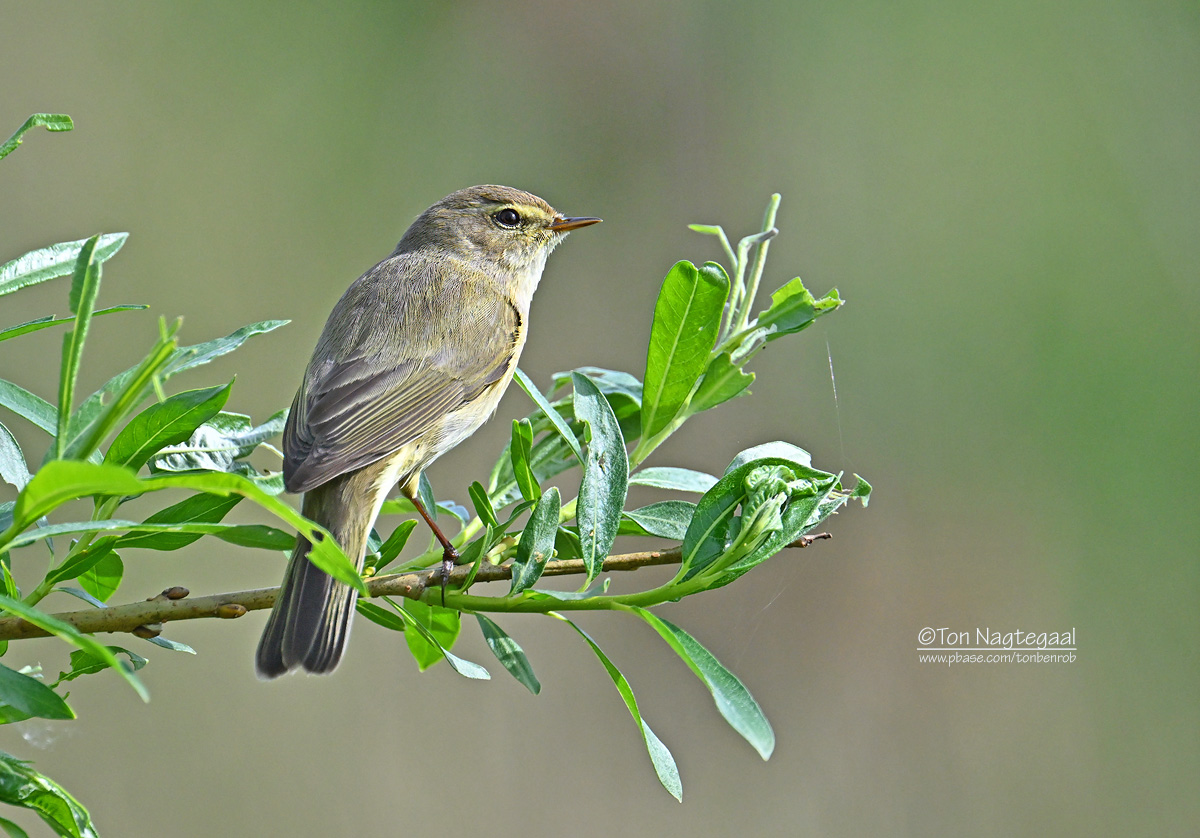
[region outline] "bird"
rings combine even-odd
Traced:
[[[457,554],[417,496],[421,473],[438,457],[465,440],[492,415],[511,380],[526,341],[530,304],[549,255],[570,231],[600,222],[596,217],[565,217],[533,193],[498,185],[479,185],[456,191],[429,207],[411,224],[392,253],[353,282],[334,307],[319,338],[290,409],[283,435],[283,477],[286,491],[303,494],[302,514],[327,529],[361,572],[370,531],[389,492],[397,485],[425,520],[443,548],[442,585]],[[257,650],[255,667],[260,678],[271,679],[297,669],[322,675],[336,669],[347,645],[357,592],[309,562],[310,542],[299,535]]]

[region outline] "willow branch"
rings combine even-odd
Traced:
[[[171,588],[148,600],[118,606],[53,614],[54,618],[71,625],[83,633],[130,632],[145,637],[157,636],[166,622],[205,618],[234,619],[252,611],[272,608],[280,587],[265,588],[190,598],[185,588]],[[393,596],[420,600],[428,591],[440,589],[441,579],[440,567],[416,572],[375,577],[365,581],[370,597]],[[677,564],[683,559],[681,547],[666,550],[637,552],[609,556],[603,563],[603,571],[631,571],[650,566]],[[18,617],[0,618],[0,641],[50,636],[48,632]],[[583,560],[560,560],[547,562],[542,577],[587,573]],[[482,564],[472,583],[510,580],[512,572],[511,566]],[[453,569],[448,580],[448,588],[454,588],[465,584],[472,569],[468,564]],[[830,538],[828,532],[803,536],[788,547],[804,547],[816,540]]]

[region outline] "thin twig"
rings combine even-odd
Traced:
[[[103,608],[54,614],[55,619],[70,624],[83,633],[130,632],[153,636],[161,630],[159,624],[173,621],[206,618],[232,619],[252,611],[272,608],[279,591],[279,587],[273,587],[192,598],[187,598],[185,588],[172,588],[147,601]],[[371,597],[392,596],[419,600],[430,587],[437,587],[440,582],[440,567],[418,572],[377,577],[365,581]],[[603,571],[630,571],[649,566],[679,564],[682,556],[681,547],[666,550],[636,552],[610,556],[604,562]],[[0,641],[49,636],[48,632],[17,617],[0,618]],[[547,563],[542,576],[582,574],[586,569],[582,560],[560,560]],[[483,564],[478,571],[473,582],[505,581],[511,578],[511,566]],[[464,583],[472,568],[468,564],[453,569],[448,582],[451,588]],[[788,547],[806,547],[815,540],[831,537],[827,532],[803,536]]]

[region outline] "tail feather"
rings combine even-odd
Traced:
[[[301,536],[293,552],[277,599],[259,644],[256,656],[256,671],[261,678],[272,679],[298,667],[312,673],[330,673],[339,663],[347,642],[357,594],[353,589],[335,580],[308,560],[311,544]],[[357,489],[373,487],[373,475],[364,475],[362,471],[337,478],[305,494],[303,509],[304,515],[328,528],[345,552],[361,571],[368,535],[377,504],[374,498],[363,496]]]

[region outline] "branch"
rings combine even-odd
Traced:
[[[142,637],[153,637],[161,633],[163,622],[205,618],[234,619],[252,611],[272,608],[280,587],[266,588],[191,598],[186,588],[174,587],[146,601],[92,610],[59,613],[52,616],[84,633],[115,632],[130,632]],[[439,567],[412,573],[382,576],[365,580],[371,597],[394,596],[420,600],[428,590],[440,587],[441,572]],[[683,556],[681,546],[666,550],[637,552],[610,556],[603,563],[603,571],[630,571],[649,566],[678,564]],[[0,641],[50,636],[48,632],[18,617],[0,618]],[[547,562],[542,577],[586,573],[583,560],[560,560]],[[511,579],[511,566],[483,564],[475,575],[474,582],[491,582]],[[453,588],[464,584],[472,569],[469,564],[453,568],[447,586]],[[802,536],[788,547],[806,547],[815,540],[832,538],[828,532]]]

